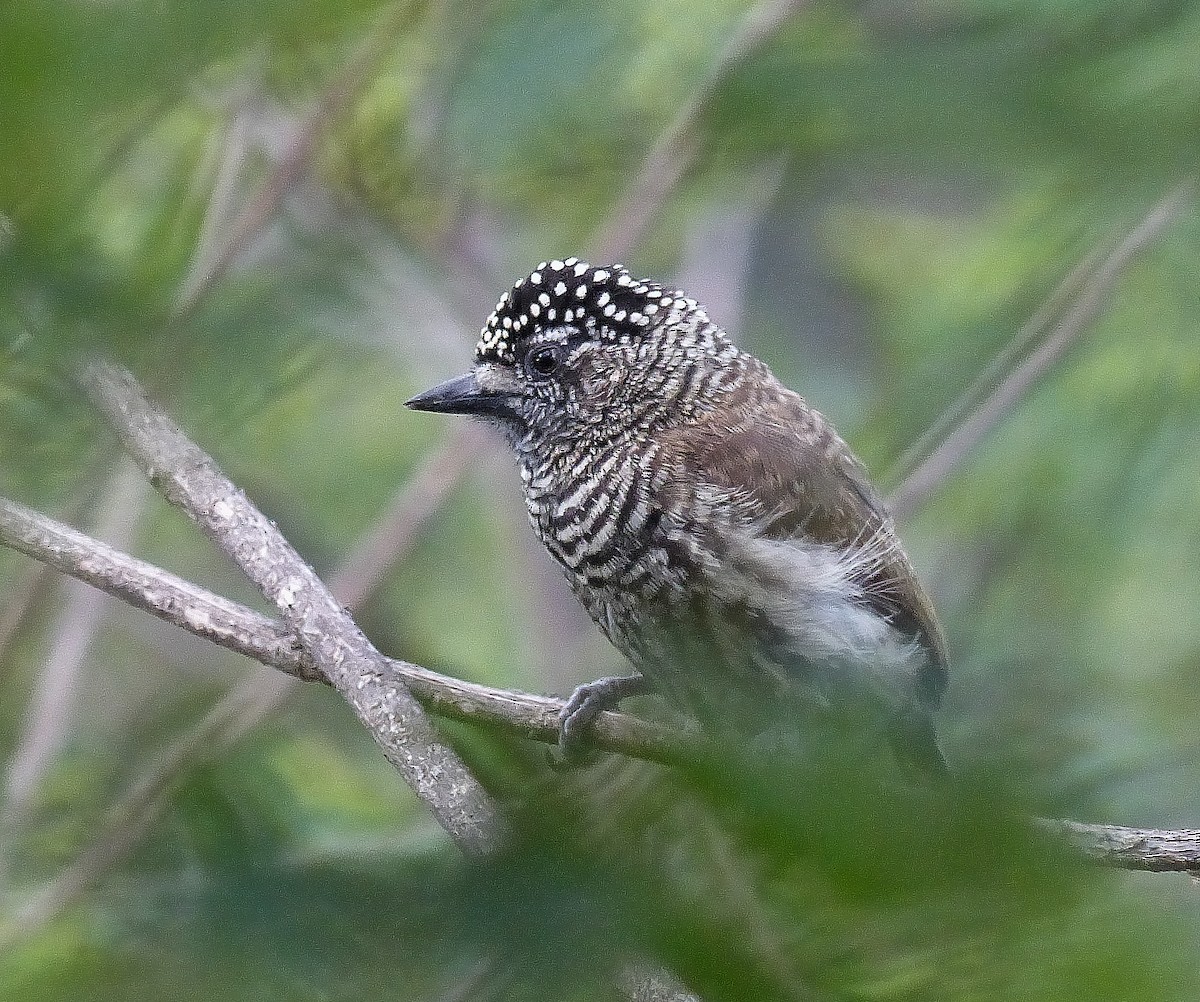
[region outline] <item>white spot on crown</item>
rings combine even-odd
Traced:
[[[496,308],[488,318],[476,349],[476,357],[512,361],[516,356],[527,327],[553,323],[573,324],[599,338],[622,344],[634,343],[633,336],[670,317],[673,307],[675,314],[694,314],[697,319],[708,320],[696,303],[678,290],[668,292],[652,282],[632,278],[621,264],[596,268],[574,257],[543,262],[501,295]]]

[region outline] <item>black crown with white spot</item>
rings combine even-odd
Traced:
[[[622,265],[595,267],[576,258],[543,262],[502,296],[485,324],[475,352],[479,361],[514,362],[521,343],[539,327],[574,326],[602,339],[626,342],[674,311],[696,314],[707,320],[698,304],[680,291],[669,291],[656,283],[634,279]]]

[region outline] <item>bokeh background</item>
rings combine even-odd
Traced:
[[[956,667],[940,730],[971,803],[929,847],[914,815],[843,811],[836,788],[803,789],[804,811],[754,830],[724,826],[739,861],[684,845],[689,829],[646,816],[669,776],[611,783],[613,766],[555,781],[538,770],[539,754],[460,727],[448,729],[499,787],[614,803],[659,789],[595,843],[595,819],[543,810],[544,828],[503,861],[467,867],[332,692],[287,681],[0,549],[0,747],[5,757],[0,995],[12,999],[614,998],[612,966],[632,948],[662,959],[712,998],[1193,999],[1200,984],[1200,898],[1184,877],[1097,872],[1015,834],[1007,818],[1025,812],[1167,827],[1200,822],[1200,513],[1199,229],[1189,182],[1200,137],[1200,7],[1161,0],[895,0],[758,4],[664,0],[383,3],[322,0],[177,3],[7,0],[0,9],[0,487],[4,493],[224,594],[258,606],[254,589],[142,480],[63,374],[77,352],[98,349],[125,362],[330,580],[384,651],[493,685],[556,693],[620,667],[529,533],[512,464],[497,439],[402,407],[407,396],[466,368],[479,326],[501,291],[541,259],[597,252],[688,290],[738,339],[833,419],[888,492],[914,468],[904,453],[981,374],[990,390],[1035,350],[1093,280],[1102,308],[932,492],[903,506],[903,535],[944,616]],[[1096,280],[1095,265],[1158,206],[1145,246]],[[657,911],[620,877],[644,875],[648,827]],[[809,825],[834,818],[803,852],[772,828]],[[695,796],[718,815],[731,801],[708,787]],[[1052,290],[1082,262],[1085,276],[1055,301]]]

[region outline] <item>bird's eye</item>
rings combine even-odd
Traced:
[[[558,366],[560,359],[560,351],[558,346],[539,346],[530,350],[526,360],[529,370],[539,375],[547,376],[553,373]]]

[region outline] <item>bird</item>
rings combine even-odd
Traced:
[[[471,370],[406,401],[416,411],[471,415],[498,427],[515,454],[532,527],[595,623],[636,670],[578,686],[560,717],[560,747],[569,755],[579,754],[595,716],[633,695],[656,693],[715,736],[744,740],[789,729],[836,737],[831,747],[889,747],[905,772],[943,778],[948,771],[932,722],[948,682],[947,645],[935,611],[897,535],[894,521],[862,464],[824,416],[778,380],[765,363],[743,350],[683,291],[633,277],[623,265],[596,266],[574,257],[542,262],[505,292],[482,328]]]

